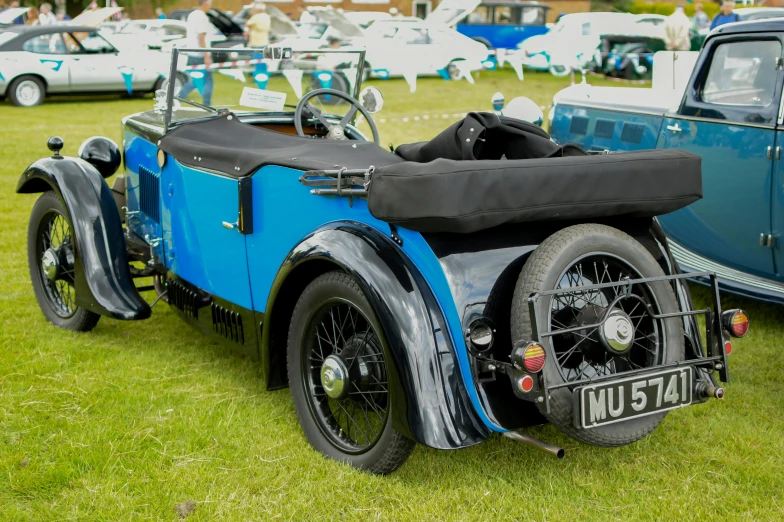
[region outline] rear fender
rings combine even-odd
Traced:
[[[388,374],[392,399],[396,405],[392,422],[397,430],[415,441],[434,448],[451,449],[473,445],[486,439],[490,434],[473,409],[459,371],[457,357],[449,336],[445,335],[446,323],[434,296],[418,271],[393,242],[365,225],[344,222],[326,225],[312,233],[291,251],[282,265],[271,288],[265,315],[265,325],[285,324],[287,329],[290,316],[282,302],[289,286],[287,282],[309,273],[311,277],[330,269],[344,270],[354,278],[372,305],[387,342]],[[285,344],[277,339],[271,343],[272,326],[263,328],[260,357],[268,383],[285,373]],[[314,271],[303,266],[331,263]]]
[[[19,179],[16,193],[41,193],[53,189],[62,200],[70,216],[76,244],[75,287],[77,305],[108,317],[127,320],[147,319],[151,314],[151,309],[135,288],[130,272],[126,252],[126,246],[119,212],[110,189],[99,172],[90,164],[81,159],[69,157],[52,157],[41,159],[29,166]]]

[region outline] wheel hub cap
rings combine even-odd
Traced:
[[[341,358],[335,355],[330,355],[323,362],[320,374],[321,384],[328,397],[335,399],[342,399],[347,395],[349,388],[348,370]]]
[[[609,352],[613,354],[621,354],[627,352],[631,347],[634,341],[635,333],[635,329],[631,320],[625,312],[614,308],[609,314],[605,322],[599,330],[602,342]]]
[[[42,270],[49,281],[55,281],[59,274],[60,265],[57,253],[52,248],[48,248],[43,254],[41,261]]]

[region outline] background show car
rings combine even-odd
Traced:
[[[105,27],[107,23],[101,24],[99,28],[101,34],[105,34],[112,44],[122,49],[145,48],[170,50],[172,46],[181,46],[186,43],[187,27],[184,21],[169,19],[141,19],[122,22],[111,22],[111,26]],[[227,38],[215,27],[213,34],[208,34],[206,38],[209,46],[214,47]]]
[[[240,46],[245,46],[246,40],[243,27],[237,24],[232,18],[222,11],[212,8],[206,13],[211,24],[225,37],[224,41],[215,43],[215,47],[220,48],[228,48]],[[185,22],[193,9],[183,9],[173,11],[168,15],[170,19],[179,20]],[[228,59],[229,54],[218,53],[213,56],[219,61],[224,61]]]
[[[524,40],[547,32],[546,17],[550,6],[536,2],[491,1],[480,3],[474,0],[445,0],[426,18],[430,22],[454,26],[458,32],[482,43],[490,49],[498,48],[513,49]]]
[[[270,31],[270,42],[278,42],[286,38],[298,36],[297,25],[289,19],[287,15],[274,5],[266,3],[266,12],[270,17],[271,24]],[[252,3],[243,7],[237,14],[232,17],[232,21],[241,28],[244,28],[245,24],[251,15]]]
[[[722,286],[737,293],[775,302],[784,302],[784,245],[781,235],[784,230],[784,169],[781,151],[784,147],[782,87],[784,80],[780,65],[783,55],[784,19],[727,24],[710,33],[692,71],[697,53],[678,53],[678,59],[673,62],[673,53],[656,53],[652,89],[573,86],[555,96],[551,130],[553,137],[561,143],[576,142],[591,150],[681,149],[702,155],[704,199],[686,208],[658,218],[670,240],[674,256],[685,271],[711,270],[719,274]]]
[[[627,13],[614,13],[599,12],[568,14],[560,18],[557,24],[546,34],[531,37],[517,46],[522,56],[522,62],[525,67],[536,70],[550,70],[555,74],[568,74],[570,67],[584,67],[592,60],[601,40],[601,34],[616,33],[623,27],[625,32],[634,27],[638,20],[635,16]]]
[[[429,141],[384,148],[371,114],[383,104],[378,88],[360,89],[361,51],[334,51],[358,73],[351,94],[326,88],[304,92],[291,111],[293,87],[284,77],[272,77],[264,93],[229,81],[216,81],[210,107],[189,99],[176,99],[171,81],[166,106],[123,118],[123,150],[107,138],[92,137],[80,146],[78,157],[62,156],[63,140],[50,138],[47,145],[55,154],[32,163],[18,180],[17,193],[41,193],[31,212],[27,248],[32,288],[44,317],[64,330],[89,331],[102,315],[121,320],[146,320],[153,310],[140,292],[154,293],[188,324],[261,362],[262,385],[269,389],[288,387],[307,441],[326,456],[375,473],[390,473],[403,464],[416,443],[443,450],[477,445],[496,431],[563,457],[563,450],[522,433],[520,429],[549,422],[573,439],[598,446],[628,445],[650,434],[670,411],[724,396],[717,380],[728,381],[729,336],[743,336],[749,319],[741,310],[722,311],[717,287],[710,309],[695,311],[654,217],[700,199],[700,157],[681,150],[591,156],[575,146],[558,147],[539,126],[493,113],[471,113]],[[347,101],[345,114],[330,114],[317,100],[327,95]],[[264,55],[299,62],[292,50],[267,48]],[[373,135],[369,142],[351,122],[360,113]],[[702,343],[698,315],[708,316]],[[123,166],[111,189],[105,181]],[[718,435],[696,433],[707,444]]]
[[[42,103],[47,94],[102,93],[123,92],[153,92],[162,86],[169,69],[169,56],[158,51],[146,50],[118,50],[93,28],[68,25],[32,26],[11,25],[0,28],[0,97],[8,97],[13,105],[32,106]],[[176,81],[182,83],[182,77]]]
[[[418,76],[430,76],[438,74],[438,70],[445,69],[452,78],[458,78],[465,74],[482,68],[482,61],[487,58],[487,48],[481,43],[467,37],[446,26],[415,19],[405,19],[401,20],[393,18],[389,20],[379,20],[366,30],[366,38],[361,41],[366,50],[366,61],[370,75],[387,78],[402,76],[411,71]]]

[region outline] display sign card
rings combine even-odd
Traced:
[[[251,87],[244,87],[239,102],[240,105],[266,110],[275,111],[283,111],[286,99],[286,93],[264,90]]]

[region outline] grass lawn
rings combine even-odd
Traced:
[[[0,520],[178,520],[175,506],[190,499],[197,503],[188,520],[568,520],[784,520],[784,331],[781,308],[725,296],[725,305],[746,307],[752,318],[751,334],[735,344],[726,399],[670,413],[653,435],[629,447],[600,449],[573,442],[548,425],[531,432],[568,449],[563,462],[498,435],[473,448],[450,452],[417,447],[407,464],[390,477],[374,477],[325,459],[308,445],[300,428],[287,390],[266,393],[260,386],[258,367],[191,330],[162,304],[150,320],[134,323],[103,319],[91,334],[71,334],[46,323],[33,296],[26,261],[26,225],[35,197],[14,194],[18,176],[31,161],[48,154],[45,140],[54,133],[64,137],[66,154],[75,154],[82,139],[103,134],[120,142],[120,117],[152,107],[152,100],[110,97],[91,100],[61,98],[27,110],[0,104],[0,447]],[[403,80],[375,82],[385,93],[385,109],[377,115],[384,145],[430,138],[457,118],[424,118],[420,116],[489,109],[491,94],[501,90],[508,99],[525,94],[544,106],[569,81],[529,72],[522,83],[508,70],[482,74],[475,85],[420,78],[416,95],[410,95]],[[698,307],[707,305],[707,292],[695,289]]]

